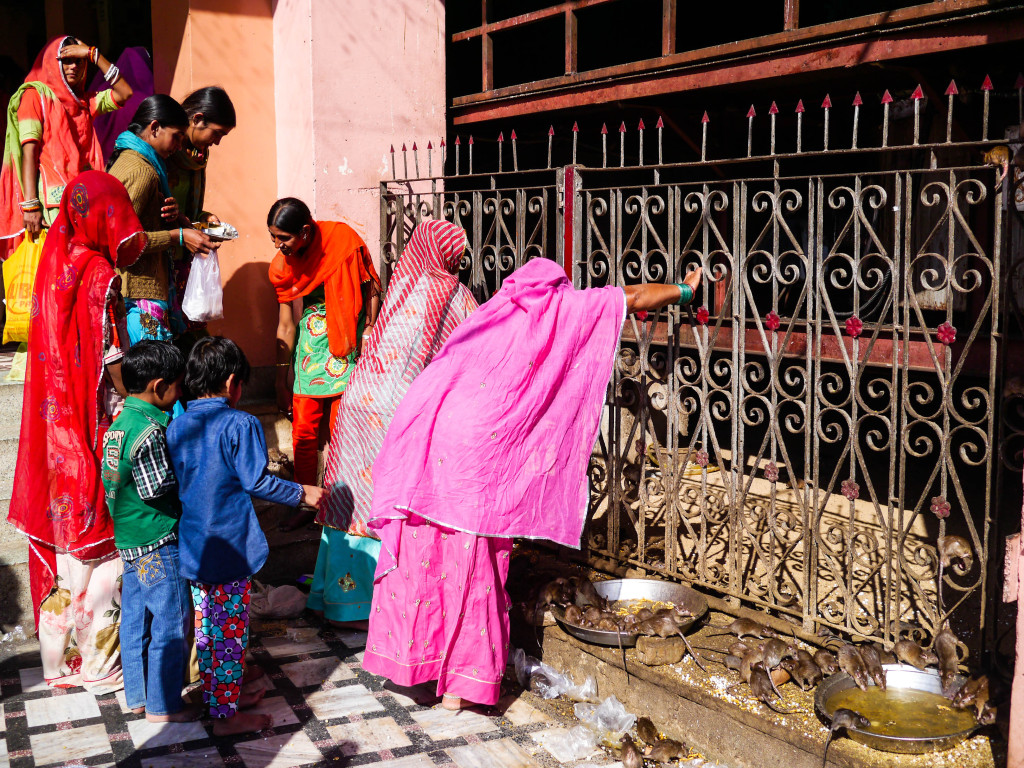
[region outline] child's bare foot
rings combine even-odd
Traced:
[[[263,689],[253,693],[242,693],[239,699],[238,709],[246,709],[257,705],[264,697],[267,690]]]
[[[262,715],[247,713],[238,713],[232,717],[216,720],[213,727],[214,736],[228,736],[261,731],[271,727],[273,721],[271,715]]]
[[[242,681],[243,685],[260,679],[266,675],[265,671],[257,664],[246,664]]]
[[[159,715],[147,713],[145,718],[149,722],[190,722],[199,719],[201,715],[201,709],[195,707],[187,706],[179,712],[165,715]]]
[[[145,707],[137,707],[139,708],[134,708],[130,710],[132,714],[144,714],[146,711]]]

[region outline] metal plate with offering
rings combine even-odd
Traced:
[[[237,239],[239,236],[237,229],[231,225],[223,222],[218,224],[204,223],[196,223],[194,226],[205,234],[212,240],[220,242]]]

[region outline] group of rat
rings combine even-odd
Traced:
[[[794,638],[783,638],[775,630],[751,618],[737,618],[727,625],[709,625],[736,638],[725,650],[697,645],[703,651],[722,656],[721,660],[704,657],[738,673],[759,701],[779,714],[792,714],[795,710],[778,709],[774,700],[783,698],[777,686],[791,680],[807,692],[828,676],[840,671],[847,673],[862,691],[872,684],[886,691],[886,664],[907,664],[921,670],[937,665],[943,692],[956,709],[973,709],[980,725],[994,723],[996,710],[989,700],[989,681],[986,675],[970,678],[955,687],[958,670],[957,638],[946,622],[928,650],[911,639],[898,639],[890,652],[877,643],[851,644],[825,629],[819,631],[824,647],[812,652],[800,647]],[[539,625],[542,612],[557,606],[560,620],[578,627],[618,633],[627,679],[629,675],[621,634],[666,638],[679,635],[699,668],[707,671],[682,630],[694,620],[692,614],[682,607],[670,605],[657,611],[647,607],[623,614],[616,611],[585,576],[558,577],[542,586],[537,595],[532,623]],[[638,738],[648,747],[642,752],[629,733],[621,737],[621,757],[625,768],[641,768],[644,758],[661,763],[686,755],[681,743],[661,737],[648,718],[639,718],[636,729]],[[969,569],[972,557],[962,537],[945,536],[939,551],[945,568],[954,565]],[[848,728],[866,728],[871,724],[862,714],[841,707],[833,713],[823,763],[834,734]]]

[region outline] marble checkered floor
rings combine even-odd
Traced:
[[[399,689],[360,668],[365,634],[332,633],[298,620],[259,625],[251,648],[254,659],[267,671],[265,699],[254,711],[272,715],[273,727],[261,733],[229,738],[213,738],[210,721],[179,724],[153,724],[127,710],[122,692],[96,697],[79,689],[63,691],[49,689],[42,680],[40,667],[17,668],[9,661],[0,668],[0,764],[18,768],[40,768],[56,766],[118,766],[122,768],[292,768],[300,766],[385,766],[389,768],[426,768],[437,765],[525,768],[565,765],[622,767],[603,755],[564,764],[542,744],[573,723],[561,723],[529,693],[511,691],[493,710],[452,713],[438,708],[430,689]]]

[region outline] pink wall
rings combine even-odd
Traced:
[[[275,69],[278,85],[278,179],[280,196],[293,195],[307,200],[318,219],[346,221],[363,236],[375,258],[379,257],[379,181],[390,174],[389,146],[413,141],[437,144],[445,129],[444,4],[438,0],[399,0],[390,4],[357,0],[278,0],[274,16]],[[308,88],[309,99],[294,91]]]
[[[223,245],[219,253],[225,291],[225,319],[211,325],[211,331],[231,337],[240,343],[254,367],[273,365],[277,314],[276,303],[266,272],[273,251],[265,227],[266,212],[276,196],[277,184],[275,156],[277,142],[274,115],[274,48],[271,0],[161,0],[152,3],[156,89],[180,100],[196,88],[214,84],[226,88],[235,106],[239,124],[212,152],[207,174],[206,208],[239,229],[240,240]]]

